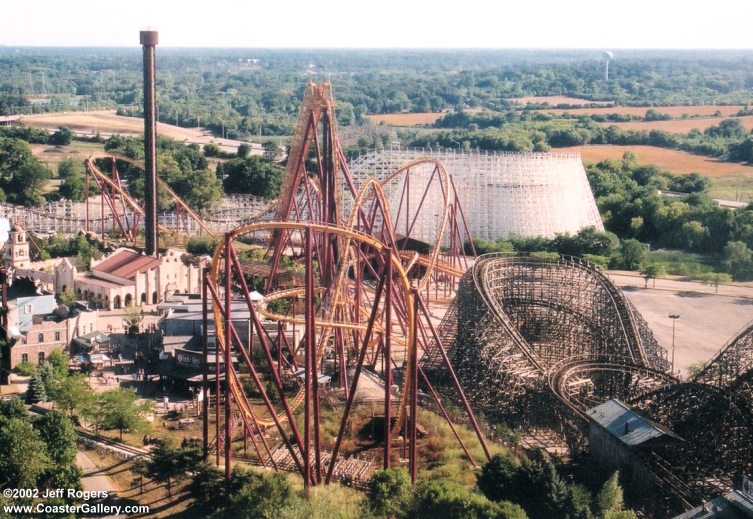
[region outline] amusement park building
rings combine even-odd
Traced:
[[[391,149],[367,153],[354,160],[349,166],[356,185],[360,185],[369,177],[384,179],[407,164],[429,158],[441,161],[452,177],[470,233],[475,238],[491,240],[512,235],[552,237],[558,234],[575,233],[586,227],[604,228],[579,155],[574,153],[495,153],[461,152],[420,149]],[[422,191],[417,189],[410,192],[409,208],[422,208],[411,237],[432,241],[431,230],[437,227],[435,215],[440,214],[440,196],[423,196]],[[384,186],[388,194],[393,217],[400,206],[405,211],[406,204],[401,202],[402,184],[396,181]],[[418,167],[412,174],[412,184],[426,183],[432,173],[431,169]]]
[[[120,248],[101,260],[92,262],[90,272],[79,272],[74,261],[68,258],[59,258],[38,262],[30,262],[29,241],[23,227],[17,222],[10,233],[5,252],[5,264],[11,278],[30,278],[40,287],[52,293],[61,293],[70,288],[74,290],[78,300],[88,302],[91,307],[111,310],[134,304],[157,304],[176,292],[186,294],[199,292],[199,264],[179,249],[167,249],[158,259],[127,248]]]

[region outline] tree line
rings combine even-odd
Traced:
[[[413,129],[404,129],[399,132],[401,141],[410,147],[436,147],[521,152],[545,152],[555,148],[564,148],[589,144],[646,145],[674,149],[735,162],[753,162],[753,134],[745,129],[739,118],[731,117],[703,130],[694,129],[686,134],[671,133],[663,130],[624,130],[616,125],[606,126],[597,123],[592,116],[561,116],[547,113],[510,111],[472,113],[461,111],[445,115],[433,125],[437,128],[450,131],[430,132]]]
[[[303,88],[308,80],[322,81],[332,78],[339,107],[337,117],[341,125],[358,124],[367,113],[414,112],[435,112],[473,107],[500,110],[509,108],[508,98],[535,95],[565,95],[594,100],[608,100],[620,105],[745,104],[750,102],[752,58],[747,53],[714,51],[693,54],[674,51],[623,51],[610,63],[611,80],[603,79],[603,63],[593,51],[451,50],[443,51],[385,50],[158,49],[157,76],[160,121],[187,127],[206,126],[219,135],[244,138],[253,135],[291,135]],[[141,51],[135,47],[124,49],[0,49],[0,115],[30,110],[29,95],[48,94],[50,105],[33,105],[37,110],[60,110],[99,104],[117,105],[121,114],[139,115],[142,102]]]

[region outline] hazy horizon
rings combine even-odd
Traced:
[[[283,8],[270,4],[253,5],[237,0],[226,0],[210,5],[189,0],[180,4],[131,0],[126,9],[118,10],[111,4],[82,0],[63,2],[51,0],[7,0],[0,3],[0,45],[8,47],[107,47],[126,48],[138,46],[138,30],[148,27],[160,31],[160,45],[167,48],[364,49],[497,49],[513,50],[534,49],[560,49],[753,50],[753,41],[744,29],[730,24],[730,14],[740,11],[740,2],[733,0],[718,0],[713,7],[689,5],[668,5],[648,0],[636,0],[628,7],[620,7],[593,0],[566,3],[547,1],[531,4],[491,5],[480,0],[469,0],[459,5],[445,6],[419,1],[384,0],[377,8],[357,7],[344,0],[323,0],[317,3],[294,3]]]

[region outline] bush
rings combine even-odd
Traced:
[[[36,371],[36,366],[31,363],[26,361],[20,363],[15,366],[14,371],[20,375],[25,376],[32,376]]]
[[[204,145],[203,150],[205,157],[218,157],[221,151],[219,146],[214,143],[208,143]]]
[[[218,243],[217,239],[210,236],[197,236],[190,238],[186,244],[186,251],[195,255],[212,255]]]
[[[369,506],[374,514],[381,517],[397,517],[402,516],[411,498],[411,484],[408,475],[404,470],[397,468],[388,469],[377,471],[373,476],[370,482],[368,493]]]
[[[508,502],[496,503],[451,481],[432,480],[420,482],[416,489],[415,496],[410,516],[419,519],[436,519],[442,517],[448,517],[470,519],[526,519],[527,515],[520,506]]]
[[[242,471],[235,471],[233,476],[239,476],[241,484],[231,491],[230,502],[230,517],[239,518],[258,518],[273,519],[281,516],[281,512],[295,497],[293,490],[285,475],[277,473],[273,474],[260,474]]]
[[[493,501],[500,501],[513,498],[518,494],[517,490],[518,472],[520,468],[519,463],[512,457],[508,455],[496,454],[483,466],[481,473],[477,475],[477,484],[479,488],[486,497]]]

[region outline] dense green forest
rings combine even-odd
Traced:
[[[332,81],[339,107],[338,120],[343,125],[358,123],[366,113],[442,111],[478,107],[500,112],[510,108],[505,98],[529,95],[569,95],[594,100],[609,100],[621,105],[694,104],[747,104],[753,99],[753,54],[740,51],[620,51],[610,65],[610,80],[604,80],[600,51],[451,50],[299,50],[241,49],[179,49],[158,47],[159,120],[185,126],[202,125],[229,136],[290,135],[305,81]],[[121,113],[138,114],[141,101],[141,51],[137,47],[120,49],[72,48],[0,48],[0,115],[37,110],[61,110],[79,106],[118,107]],[[33,106],[29,96],[47,96],[51,104]]]

